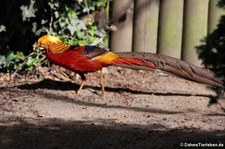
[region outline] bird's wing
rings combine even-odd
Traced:
[[[84,46],[82,52],[82,54],[86,56],[90,59],[94,59],[108,52],[107,50],[94,46]]]
[[[72,71],[79,73],[84,73],[96,71],[100,70],[102,67],[102,65],[100,63],[93,59],[94,57],[98,57],[98,55],[100,55],[105,51],[101,50],[87,50],[86,47],[78,46],[80,47],[71,47],[70,49],[60,53],[55,54],[49,51],[46,52],[47,56],[53,63],[66,68]],[[98,51],[99,53],[96,52]]]

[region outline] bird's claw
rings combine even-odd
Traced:
[[[80,91],[76,91],[75,96],[80,97],[81,96]]]

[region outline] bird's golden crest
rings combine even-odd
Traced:
[[[61,43],[62,41],[58,38],[54,36],[49,35],[45,35],[43,36],[38,39],[38,43],[46,42],[57,43]]]
[[[49,35],[45,35],[41,37],[38,40],[38,47],[41,47],[45,49],[46,50],[48,50],[55,54],[64,52],[65,51],[69,49],[70,47],[69,45],[65,45],[60,39],[54,36]]]

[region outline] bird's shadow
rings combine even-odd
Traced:
[[[170,111],[165,110],[150,108],[130,107],[126,107],[115,105],[108,105],[95,103],[77,100],[75,100],[72,98],[68,97],[65,95],[57,95],[50,93],[42,92],[38,92],[38,94],[45,97],[49,97],[52,99],[58,100],[62,100],[70,103],[74,103],[80,105],[92,106],[93,107],[110,108],[123,109],[139,111],[143,112],[147,112],[163,114],[177,114],[182,113],[184,112]],[[48,79],[44,79],[44,80],[34,83],[30,84],[26,84],[18,86],[19,89],[26,90],[48,89],[53,90],[57,90],[68,91],[72,90],[72,91],[76,90],[81,86],[78,84],[74,83],[67,81],[68,82],[61,81],[57,81]],[[149,92],[133,90],[128,88],[121,88],[115,87],[117,88],[110,87],[106,87],[105,90],[107,92],[112,92],[116,93],[125,92],[133,94],[151,95],[160,96],[193,96],[206,97],[210,97],[210,95],[200,94],[183,93],[171,92],[165,93],[150,91]],[[97,86],[91,86],[89,85],[84,87],[94,90],[101,90],[101,88]]]
[[[67,81],[59,81],[48,79],[44,79],[38,82],[31,83],[31,84],[29,83],[21,85],[18,86],[19,89],[33,90],[40,89],[44,89],[59,90],[66,91],[73,90],[77,90],[79,88],[79,84],[74,83]]]
[[[78,90],[80,85],[78,84],[67,81],[57,81],[49,79],[43,79],[43,80],[31,84],[27,84],[19,85],[18,88],[21,89],[29,90],[44,89],[60,90],[65,91],[73,90]],[[105,87],[105,91],[108,92],[125,92],[133,94],[141,94],[161,96],[192,96],[207,97],[211,97],[211,95],[201,94],[184,93],[172,92],[165,92],[147,91],[141,91],[135,90],[128,88],[114,87],[116,88],[110,87]],[[101,88],[97,86],[95,86],[85,85],[85,88],[89,88],[95,90],[101,90]]]

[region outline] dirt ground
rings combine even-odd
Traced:
[[[105,72],[105,79],[106,91],[104,97],[100,96],[101,92],[98,81],[99,73],[87,74],[87,84],[79,97],[75,92],[79,86],[79,79],[75,77],[74,79],[64,77],[55,77],[48,74],[49,71],[45,70],[44,77],[35,78],[21,78],[13,83],[5,83],[3,74],[1,77],[0,90],[0,149],[43,149],[82,148],[92,149],[93,148],[135,148],[172,148],[209,145],[225,147],[225,114],[219,105],[213,105],[208,108],[209,97],[215,94],[204,85],[173,77],[159,75],[144,71],[140,71],[110,67]],[[225,101],[220,99],[220,103],[225,107]]]

